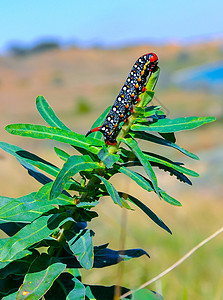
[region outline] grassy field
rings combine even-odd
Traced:
[[[81,49],[57,50],[24,57],[0,57],[0,140],[18,145],[60,166],[62,164],[50,150],[54,146],[53,142],[33,140],[11,136],[3,130],[4,126],[11,123],[29,123],[44,124],[35,109],[35,97],[41,93],[46,97],[61,119],[76,132],[85,133],[99,114],[113,102],[135,59],[143,53],[151,51],[156,52],[160,57],[161,75],[156,91],[156,98],[153,103],[162,105],[170,118],[193,115],[207,116],[212,115],[218,118],[216,122],[193,131],[177,133],[177,144],[200,156],[200,161],[193,161],[179,153],[161,146],[157,147],[148,142],[141,147],[167,156],[177,161],[183,161],[186,166],[198,172],[201,176],[193,181],[193,187],[187,186],[164,173],[157,171],[160,187],[167,190],[169,194],[182,202],[183,207],[174,207],[162,202],[152,194],[147,195],[132,182],[117,176],[112,180],[115,186],[138,197],[161,217],[173,232],[172,236],[156,226],[144,215],[137,210],[124,213],[119,207],[114,206],[109,198],[105,198],[96,209],[101,216],[88,225],[96,232],[95,245],[109,242],[112,249],[120,249],[124,243],[120,239],[122,222],[126,217],[125,248],[143,248],[150,254],[151,258],[142,257],[134,260],[100,270],[83,271],[83,278],[86,283],[113,285],[117,283],[120,272],[123,272],[121,284],[131,288],[135,288],[165,270],[198,243],[222,226],[223,163],[222,96],[209,93],[205,90],[195,91],[183,91],[172,85],[169,79],[174,72],[185,67],[193,66],[222,59],[223,55],[220,44],[216,43],[189,46],[183,48],[177,45],[168,45],[160,47],[149,45],[138,47],[112,50],[92,49],[85,50]],[[181,265],[156,283],[149,287],[163,294],[165,300],[219,300],[223,299],[223,238],[219,236],[201,249]],[[26,171],[19,166],[14,159],[0,150],[0,195],[18,197],[37,189],[41,186],[26,175]],[[69,149],[63,144],[62,149]]]

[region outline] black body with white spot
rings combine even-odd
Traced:
[[[101,131],[105,138],[106,144],[116,144],[116,138],[118,133],[120,129],[120,123],[128,118],[131,113],[134,104],[136,104],[139,100],[140,102],[139,95],[144,92],[144,88],[152,72],[156,70],[158,62],[158,58],[155,53],[150,53],[140,57],[135,63],[130,72],[122,88],[109,112],[106,117],[104,123],[100,127],[90,130],[86,135],[86,136],[92,132],[97,131]]]

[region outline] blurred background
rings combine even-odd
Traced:
[[[62,165],[52,150],[55,143],[45,140],[40,141],[10,135],[3,130],[6,125],[12,123],[25,123],[44,124],[35,107],[35,97],[40,94],[46,98],[63,122],[76,132],[85,134],[95,120],[107,106],[113,103],[135,60],[144,53],[154,52],[159,56],[161,72],[153,104],[162,106],[169,118],[188,116],[215,116],[217,121],[192,131],[177,133],[177,144],[200,156],[200,161],[194,161],[178,152],[148,143],[141,145],[143,148],[182,162],[200,174],[200,178],[192,178],[193,186],[187,186],[169,175],[157,170],[159,185],[175,198],[182,202],[183,207],[174,207],[162,202],[153,194],[148,194],[125,178],[117,176],[112,181],[116,187],[138,197],[163,219],[173,232],[172,237],[155,225],[144,215],[138,211],[124,213],[119,207],[115,207],[109,198],[103,199],[96,209],[101,217],[89,223],[89,227],[96,231],[95,245],[109,242],[112,249],[118,250],[122,245],[121,236],[121,224],[125,223],[125,248],[143,248],[151,255],[150,259],[142,257],[125,263],[102,270],[83,271],[83,282],[110,285],[116,284],[122,271],[121,284],[130,288],[134,288],[157,275],[172,264],[203,239],[222,226],[223,162],[223,28],[222,14],[223,2],[219,0],[177,1],[116,1],[42,1],[15,0],[1,3],[0,20],[0,129],[1,141],[18,145],[60,166]],[[149,287],[161,293],[166,300],[192,299],[201,300],[206,299],[223,300],[223,238],[219,236],[201,249],[185,262],[163,278]],[[0,150],[0,194],[4,196],[18,197],[39,189],[40,185],[27,176],[26,172],[14,158]],[[73,151],[65,145],[60,145],[64,150]]]

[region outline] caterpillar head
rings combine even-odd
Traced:
[[[138,61],[140,62],[142,61],[146,63],[147,63],[147,69],[150,71],[154,72],[156,70],[158,62],[158,58],[156,54],[154,53],[148,53],[140,57]]]

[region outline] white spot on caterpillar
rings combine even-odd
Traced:
[[[109,121],[112,119],[109,117],[106,119]]]
[[[140,60],[139,58],[139,62],[142,62],[141,58]]]
[[[128,78],[127,81],[130,82],[130,78]]]
[[[101,130],[105,131],[105,127],[102,127]]]
[[[134,66],[136,69],[137,65],[137,64],[135,64]]]
[[[113,107],[113,111],[116,111],[116,107]]]
[[[118,101],[121,101],[121,97],[118,97]]]
[[[133,73],[135,72],[131,71],[131,75],[135,74]]]
[[[125,86],[124,85],[123,90],[126,90],[128,88]]]

